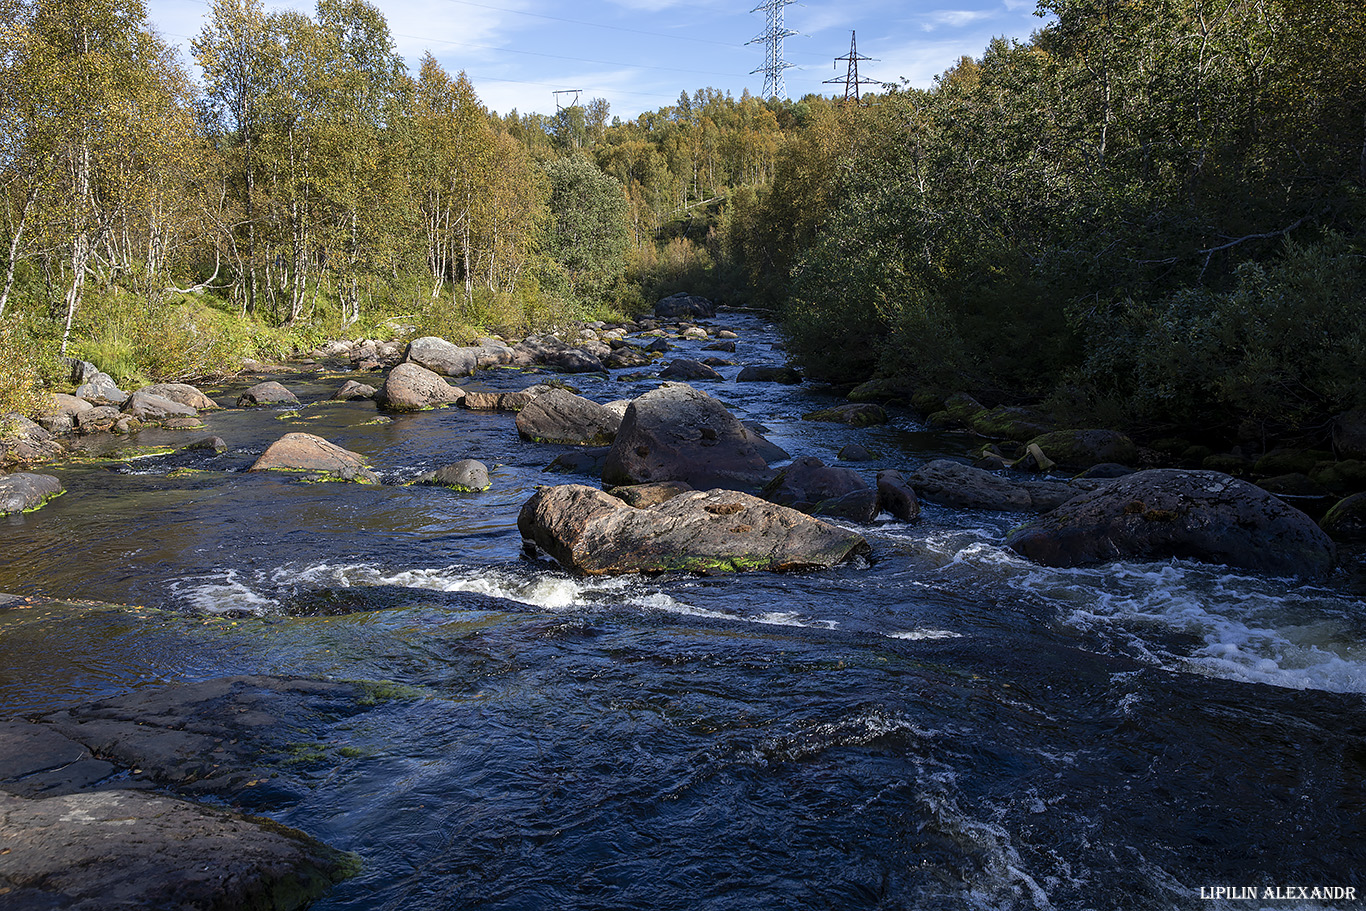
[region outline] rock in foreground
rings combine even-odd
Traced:
[[[0,893],[6,908],[172,909],[193,908],[211,911],[251,908],[300,909],[356,870],[357,860],[286,826],[176,799],[132,791],[105,791],[34,800],[0,793],[0,825],[4,848],[0,855]]]
[[[780,571],[828,568],[870,549],[862,536],[744,493],[722,490],[686,492],[649,509],[638,509],[598,489],[581,485],[565,485],[540,489],[522,508],[517,524],[525,543],[549,554],[568,569],[590,575],[669,572],[720,573],[754,570]]]
[[[1255,570],[1278,576],[1315,577],[1326,573],[1335,565],[1335,546],[1311,518],[1255,486],[1217,472],[1164,469],[1136,472],[1067,502],[1035,522],[1012,531],[1005,543],[1026,558],[1051,566],[1078,566],[1125,559],[1144,560],[1182,558]]]

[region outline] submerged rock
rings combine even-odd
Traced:
[[[1163,469],[1136,472],[1074,499],[1032,523],[1010,532],[1006,544],[1027,558],[1050,566],[1078,566],[1124,559],[1144,560],[1181,558],[1221,564],[1283,576],[1316,577],[1327,573],[1335,563],[1335,549],[1329,537],[1306,515],[1252,484],[1216,472]]]
[[[699,489],[734,486],[757,489],[773,477],[755,436],[717,400],[685,384],[666,384],[631,401],[611,447],[603,473],[603,481],[611,486],[663,481],[684,481]]]
[[[526,545],[547,553],[568,569],[589,575],[670,572],[722,573],[752,570],[776,571],[827,568],[869,550],[863,537],[792,510],[740,492],[723,490],[685,492],[649,509],[638,509],[601,490],[579,484],[540,489],[522,508],[517,524]]]
[[[251,467],[249,471],[267,471],[271,470],[308,472],[330,479],[377,484],[380,479],[366,466],[364,457],[312,434],[296,432],[287,434],[272,444]]]
[[[258,908],[285,911],[302,908],[359,868],[358,859],[331,848],[294,829],[269,821],[168,797],[134,791],[118,790],[31,799],[0,793],[0,825],[5,849],[0,854],[0,883],[4,883],[3,905],[8,908],[171,909],[192,908],[213,911]]]
[[[53,498],[65,492],[63,486],[57,478],[48,475],[20,472],[0,477],[0,516],[15,513],[32,511],[40,508]]]

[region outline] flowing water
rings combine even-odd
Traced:
[[[379,421],[373,403],[324,404],[342,376],[303,371],[282,378],[306,406],[208,414],[207,429],[228,441],[228,452],[129,457],[128,441],[92,441],[85,461],[52,467],[70,492],[36,513],[0,519],[0,591],[73,601],[64,611],[0,610],[0,715],[38,713],[159,682],[258,672],[388,681],[404,694],[331,726],[302,791],[249,807],[364,857],[365,869],[317,904],[317,909],[958,909],[1339,908],[1361,903],[1291,891],[1255,901],[1211,899],[1219,887],[1330,887],[1366,896],[1366,602],[1359,567],[1312,586],[1179,561],[1058,571],[1029,564],[1001,545],[1019,516],[928,507],[917,524],[882,519],[861,529],[873,545],[872,559],[819,574],[582,579],[522,556],[515,516],[536,486],[579,480],[544,470],[562,448],[519,441],[511,417],[448,409]],[[801,422],[800,414],[835,402],[805,387],[733,383],[738,365],[704,388],[793,454],[826,458],[855,439],[879,456],[864,473],[967,452],[970,439],[924,430],[908,412],[868,431]],[[364,454],[389,484],[305,484],[293,475],[244,471],[272,440],[302,429]],[[400,484],[423,471],[470,456],[492,467],[493,489],[476,495]],[[782,363],[772,330],[752,315],[725,313],[715,323],[739,330],[737,363]],[[619,376],[569,378],[599,402],[636,396],[658,382]],[[483,372],[470,387],[512,390],[534,381],[516,370]],[[135,446],[182,445],[197,434],[144,431]],[[209,392],[230,403],[246,383]],[[116,611],[77,604],[79,600],[133,605]]]

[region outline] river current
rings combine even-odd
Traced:
[[[1366,889],[1366,587],[1358,565],[1313,586],[1176,560],[1061,571],[1030,564],[1001,545],[1020,516],[928,506],[916,524],[883,518],[859,529],[873,545],[871,559],[818,574],[582,579],[522,556],[516,513],[538,485],[590,481],[545,470],[562,448],[520,441],[510,416],[447,409],[383,419],[372,402],[326,403],[347,376],[314,368],[279,376],[304,406],[205,414],[226,453],[158,454],[128,447],[180,446],[205,434],[146,430],[130,440],[87,440],[85,459],[49,467],[69,492],[36,513],[0,518],[0,591],[72,601],[68,612],[0,610],[0,715],[35,714],[152,684],[248,672],[386,681],[401,695],[331,726],[300,792],[248,807],[363,857],[364,869],[314,906],[320,911],[347,909],[972,909],[1347,908],[1366,903],[1271,888]],[[836,402],[816,389],[733,382],[741,364],[782,364],[777,335],[755,315],[724,312],[710,324],[740,333],[726,381],[695,383],[792,454],[833,460],[845,442],[862,442],[878,460],[851,465],[867,475],[970,451],[971,438],[926,429],[907,411],[887,425],[864,430],[801,421],[802,414]],[[300,429],[366,455],[385,485],[309,484],[292,475],[244,471],[272,440]],[[490,465],[493,488],[473,495],[401,483],[463,457]],[[660,382],[626,372],[566,378],[586,396],[603,402],[637,396]],[[464,385],[506,391],[536,381],[520,371],[492,370]],[[204,390],[227,405],[252,381]],[[1220,887],[1254,888],[1260,899],[1230,900]],[[702,356],[701,342],[672,341],[678,356]],[[86,609],[79,600],[131,605],[121,610]]]

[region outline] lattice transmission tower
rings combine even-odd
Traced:
[[[844,84],[845,88],[844,100],[848,101],[851,97],[856,102],[860,99],[860,85],[875,85],[880,84],[878,80],[860,78],[858,70],[858,62],[872,62],[873,58],[866,57],[858,54],[856,43],[856,33],[851,30],[851,48],[848,56],[835,59],[836,67],[839,62],[847,62],[847,72],[845,77],[825,80],[823,84]]]
[[[784,38],[798,34],[784,27],[784,8],[798,0],[764,0],[750,12],[765,11],[766,23],[763,33],[751,40],[748,44],[765,43],[765,63],[750,73],[764,73],[764,84],[762,96],[784,98],[786,94],[783,72],[792,65],[783,59]]]

